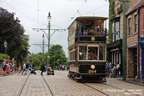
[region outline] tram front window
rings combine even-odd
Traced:
[[[86,60],[87,47],[88,46],[79,46],[79,60]]]
[[[99,49],[99,60],[105,60],[105,46],[100,46]]]
[[[98,60],[98,47],[88,47],[88,60]]]

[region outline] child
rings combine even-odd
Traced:
[[[6,74],[10,75],[9,74],[10,70],[9,71],[9,66],[7,64]]]
[[[21,74],[21,66],[19,66],[18,71],[19,72],[18,75]]]
[[[83,35],[87,35],[87,33],[85,29],[84,30]]]
[[[82,28],[79,28],[78,35],[79,36],[82,34],[81,29]]]

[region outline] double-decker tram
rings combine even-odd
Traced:
[[[105,82],[107,80],[103,79],[105,78],[105,74],[106,56],[106,28],[104,28],[104,21],[108,18],[102,17],[77,17],[71,24],[68,28],[68,56],[69,70],[68,77],[72,78],[79,81],[80,80],[96,80]]]

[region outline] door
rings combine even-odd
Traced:
[[[134,52],[134,56],[133,54],[134,58],[134,79],[136,75],[137,77],[137,48],[133,48],[135,49],[133,50]]]

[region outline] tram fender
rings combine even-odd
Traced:
[[[76,77],[73,79],[82,79],[82,75],[78,76],[80,77]]]

